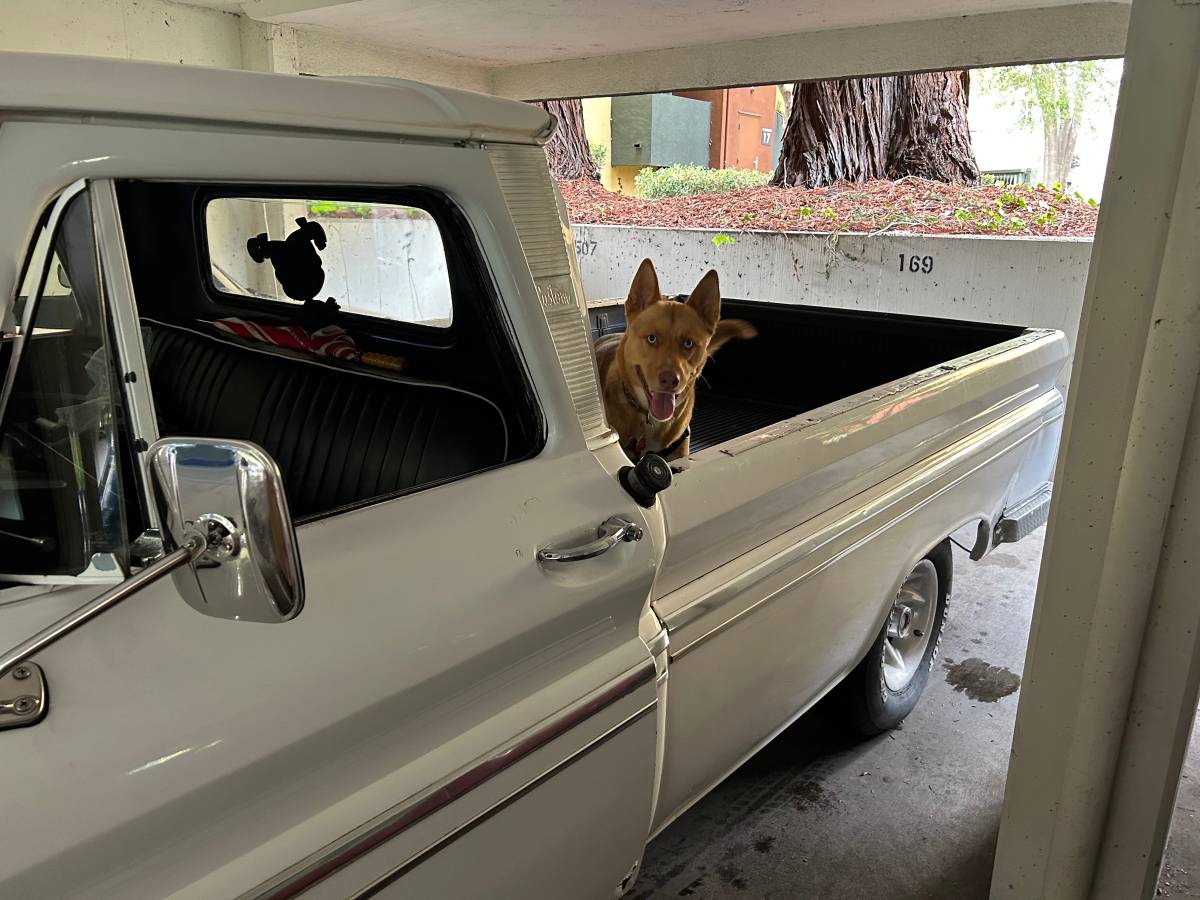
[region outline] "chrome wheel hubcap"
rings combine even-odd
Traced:
[[[932,629],[937,608],[938,588],[937,569],[928,559],[921,561],[908,576],[899,590],[888,618],[883,650],[882,670],[885,684],[893,692],[901,691],[911,682],[923,659],[932,636]]]

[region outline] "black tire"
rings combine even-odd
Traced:
[[[837,688],[839,705],[843,709],[850,727],[864,737],[874,736],[894,728],[915,708],[927,683],[930,671],[938,653],[951,592],[952,574],[951,546],[947,539],[923,557],[932,562],[937,574],[937,607],[934,613],[930,639],[918,666],[907,685],[897,692],[889,688],[884,678],[884,645],[887,638],[887,623],[882,629],[865,657]]]

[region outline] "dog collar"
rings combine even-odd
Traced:
[[[648,450],[647,441],[645,436],[630,438],[626,448],[627,453],[636,463]],[[678,438],[665,448],[649,451],[656,453],[666,459],[675,453],[690,436],[690,428],[687,428]]]

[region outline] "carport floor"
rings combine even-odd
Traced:
[[[900,729],[859,744],[845,737],[825,704],[818,705],[656,838],[647,849],[640,878],[631,895],[636,898],[772,898],[776,900],[876,900],[973,900],[988,896],[1006,769],[1044,533],[1044,528],[1019,544],[1001,548],[977,565],[955,550],[955,593],[941,650],[922,702]],[[1159,888],[1161,897],[1200,897],[1200,763],[1194,743],[1177,806],[1175,828]]]

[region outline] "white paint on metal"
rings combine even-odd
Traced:
[[[529,105],[469,92],[398,79],[366,84],[341,78],[305,79],[268,74],[210,69],[201,71],[183,66],[48,54],[0,53],[0,115],[55,114],[232,124],[245,128],[339,132],[462,141],[495,141],[534,144],[548,136],[551,119],[543,110]]]
[[[1039,434],[1058,432],[1062,401],[1053,391],[1041,394],[996,422],[847,500],[830,505],[832,490],[823,494],[819,515],[796,515],[797,527],[654,603],[671,632],[670,698],[667,707],[667,747],[655,830],[661,829],[828,691],[859,661],[880,629],[903,578],[926,552],[969,518],[986,516],[1003,498],[1021,471],[1050,465],[1048,459],[1033,460]],[[670,498],[667,494],[669,526],[673,526]],[[757,466],[744,471],[752,478]]]
[[[9,214],[0,230],[0,259],[19,260],[46,199],[69,178],[137,177],[246,183],[359,184],[419,183],[452,196],[471,224],[547,419],[550,439],[538,458],[304,526],[298,532],[309,598],[304,614],[269,636],[254,626],[195,615],[166,581],[43,654],[56,705],[44,729],[13,729],[0,744],[0,767],[12,777],[1,841],[21,863],[5,868],[0,895],[67,896],[82,890],[109,896],[230,897],[258,884],[578,699],[582,686],[602,684],[648,657],[637,631],[659,551],[647,520],[611,476],[622,454],[615,444],[592,453],[584,443],[515,229],[487,154],[479,149],[317,136],[50,122],[17,122],[0,126],[0,156]],[[612,867],[614,884],[640,850],[650,815],[654,730],[648,725],[625,733],[642,744],[643,776],[634,780],[617,742],[594,751],[590,793],[597,822],[617,803],[636,826],[598,849],[590,833],[558,830],[587,859]],[[616,707],[489,782],[489,787],[405,833],[383,856],[403,858],[551,767],[611,725]],[[550,575],[534,562],[537,547],[586,535],[612,512],[645,524],[650,538],[626,545],[585,572]],[[3,607],[5,635],[29,635],[97,592],[80,584]],[[566,798],[552,789],[535,803],[542,821],[564,821],[589,803],[573,788],[563,808],[545,811]],[[110,731],[114,691],[123,697],[117,738],[98,742],[95,735]],[[459,860],[458,874],[468,882],[478,870]],[[520,843],[526,826],[501,830]],[[647,682],[640,702],[653,701],[656,690]],[[561,882],[547,896],[571,893]]]

